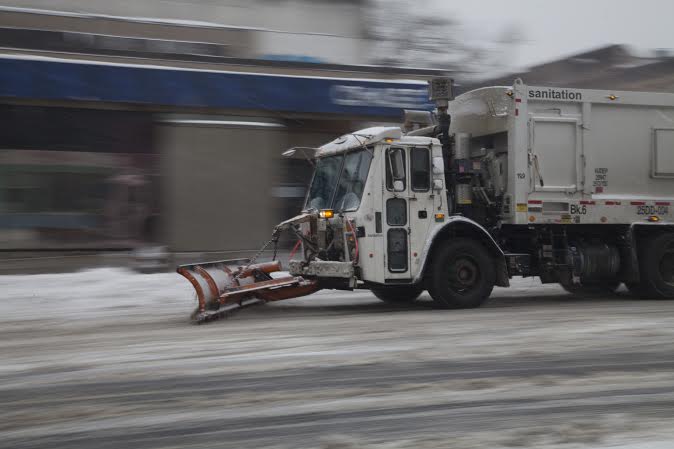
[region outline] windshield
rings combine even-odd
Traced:
[[[338,155],[322,158],[317,161],[315,172],[309,191],[305,208],[318,210],[332,208],[338,211],[353,210],[359,208],[372,157],[371,151],[360,150],[343,155]]]
[[[359,207],[368,173],[372,156],[370,151],[362,151],[353,152],[346,155],[343,168],[333,206],[334,209],[339,211],[348,210],[355,210]]]
[[[343,159],[343,155],[337,155],[318,159],[309,192],[305,208],[318,210],[322,209],[329,208],[339,175]]]

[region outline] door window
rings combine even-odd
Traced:
[[[392,198],[387,200],[386,205],[386,210],[387,224],[390,226],[403,226],[407,224],[407,209],[406,200],[402,198]]]
[[[430,153],[428,149],[424,148],[412,148],[410,155],[410,165],[411,185],[412,191],[424,192],[430,190]]]
[[[402,272],[407,271],[408,267],[407,231],[402,228],[393,228],[388,231],[387,241],[388,263],[389,272]]]

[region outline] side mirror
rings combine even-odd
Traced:
[[[405,159],[405,151],[401,148],[391,148],[386,152],[387,162],[387,167],[388,171],[387,176],[387,182],[392,181],[392,185],[391,186],[395,192],[401,192],[405,190],[405,180],[406,176]]]
[[[396,148],[389,151],[390,165],[393,179],[403,179],[405,176],[404,150]]]
[[[443,180],[439,179],[434,179],[433,182],[433,190],[437,191],[441,191],[444,187],[444,185]]]

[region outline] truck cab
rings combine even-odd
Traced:
[[[338,138],[318,149],[315,154],[315,171],[308,192],[302,215],[285,223],[287,229],[294,229],[301,240],[304,258],[290,262],[290,275],[318,278],[324,286],[336,288],[369,288],[382,299],[403,301],[416,296],[428,287],[427,264],[434,255],[434,241],[445,231],[462,229],[470,234],[478,235],[477,241],[490,240],[492,248],[497,247],[486,230],[463,216],[450,217],[442,145],[436,137],[404,135],[399,127],[375,127],[361,130]],[[471,254],[455,263],[455,282],[465,284],[460,290],[465,293],[473,286],[486,286],[490,292],[497,279],[490,261],[487,276]]]
[[[443,171],[441,166],[433,173],[432,163],[434,151],[437,158],[442,156],[438,139],[423,137],[403,137],[399,128],[369,128],[336,140],[320,148],[317,154],[316,170],[309,189],[304,211],[317,211],[334,215],[332,222],[326,221],[326,227],[341,221],[353,226],[359,239],[360,273],[362,278],[372,282],[411,282],[418,273],[428,230],[435,220],[443,220],[446,215],[446,201],[442,200]],[[327,251],[324,255],[331,259],[350,261],[352,255]],[[433,190],[433,177],[440,183]]]

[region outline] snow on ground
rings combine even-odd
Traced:
[[[502,447],[660,449],[674,444],[674,302],[635,300],[624,294],[608,298],[574,298],[555,285],[543,285],[532,279],[514,279],[512,289],[496,289],[492,300],[480,310],[440,311],[431,308],[427,293],[416,305],[400,308],[381,303],[369,293],[325,291],[306,297],[248,309],[226,320],[196,327],[188,322],[196,303],[190,284],[175,272],[145,275],[114,267],[65,274],[0,276],[0,417],[0,447],[149,447],[342,447],[381,448]]]
[[[121,268],[102,268],[66,274],[12,275],[0,276],[0,306],[2,313],[1,322],[28,320],[34,319],[36,310],[40,310],[51,319],[62,319],[67,320],[109,317],[128,314],[128,309],[151,309],[155,307],[169,308],[176,311],[186,308],[186,299],[194,296],[191,286],[181,277],[174,273],[143,275]]]

